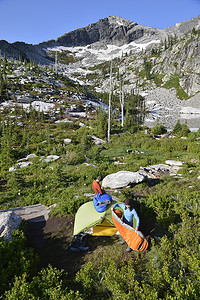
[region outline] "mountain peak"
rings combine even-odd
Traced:
[[[104,43],[102,44],[121,46],[129,43],[145,36],[148,38],[149,37],[155,36],[155,39],[160,39],[161,31],[158,29],[139,25],[135,22],[128,20],[118,16],[109,16],[98,21],[98,22],[90,24],[88,26],[80,28],[65,34],[56,39],[56,46],[74,47],[79,46],[84,46],[91,45],[97,43]],[[38,45],[44,48],[50,48],[55,47],[55,40],[51,40]]]
[[[137,23],[126,19],[119,16],[111,16],[107,17],[107,18],[110,24],[115,24],[119,26],[126,26],[133,23],[136,24],[137,24]]]

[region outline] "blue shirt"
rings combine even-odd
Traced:
[[[123,209],[124,214],[123,215],[123,222],[133,227],[133,216],[136,220],[136,227],[139,227],[140,220],[136,211],[134,208],[131,210],[125,206],[126,205],[120,203],[116,203],[115,205],[114,203],[113,209],[117,207],[117,206]]]

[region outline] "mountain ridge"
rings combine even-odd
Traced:
[[[132,21],[126,19],[121,17],[111,16],[99,19],[99,21],[66,33],[55,39],[48,40],[37,44],[30,44],[23,42],[17,41],[13,43],[10,43],[4,40],[0,40],[0,44],[1,54],[3,55],[6,53],[9,57],[21,54],[22,55],[27,56],[28,59],[32,59],[27,50],[28,47],[32,47],[33,51],[41,55],[41,64],[45,55],[44,48],[59,46],[81,46],[91,44],[96,42],[103,41],[107,43],[112,43],[116,45],[121,45],[125,43],[129,43],[133,41],[137,40],[141,38],[145,35],[150,37],[155,36],[158,38],[166,38],[170,34],[174,34],[178,33],[179,36],[191,30],[191,27],[197,27],[197,30],[200,26],[200,16],[193,18],[189,20],[177,23],[173,26],[169,27],[165,29],[159,29],[152,27],[144,26]],[[118,29],[117,32],[113,29],[116,29],[116,24]],[[178,31],[178,27],[182,29]],[[48,63],[46,61],[43,63]]]
[[[69,47],[74,46],[84,46],[98,42],[104,41],[106,44],[122,45],[125,43],[129,43],[143,36],[144,32],[147,34],[151,35],[161,34],[162,30],[137,24],[138,23],[119,17],[111,16],[99,20],[98,22],[90,24],[88,26],[77,29],[69,32],[59,37],[55,40],[52,40],[38,44],[38,46],[47,47],[56,46],[60,46],[60,45]]]
[[[159,29],[151,27],[147,27],[121,17],[109,16],[87,26],[66,33],[56,39],[43,42],[35,45],[18,42],[11,44],[6,41],[0,41],[1,54],[11,58],[22,58],[27,60],[31,60],[41,65],[55,66],[56,52],[58,55],[58,61],[57,70],[86,86],[94,87],[96,91],[108,92],[109,88],[109,81],[106,75],[110,72],[105,63],[115,59],[114,66],[124,76],[126,92],[130,93],[135,90],[140,93],[148,89],[159,87],[175,88],[180,97],[186,99],[199,93],[200,80],[199,76],[200,72],[200,16],[183,22],[176,23],[174,26],[163,29]],[[120,86],[119,74],[113,74],[116,86]],[[122,69],[126,70],[125,74]],[[145,68],[149,68],[148,72]]]

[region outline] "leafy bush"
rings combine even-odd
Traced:
[[[84,154],[80,155],[82,153],[77,153],[74,151],[66,151],[65,160],[66,164],[72,165],[76,165],[84,161],[84,159],[83,155]]]
[[[65,300],[63,299],[76,300],[83,299],[78,291],[77,292],[71,291],[73,290],[68,291],[66,287],[63,286],[63,282],[62,277],[63,271],[59,271],[58,269],[54,268],[49,264],[48,268],[42,270],[30,281],[26,273],[19,277],[16,277],[13,287],[9,291],[5,292],[5,299],[13,300],[28,299],[58,299]]]
[[[36,271],[38,261],[38,257],[34,254],[33,250],[26,247],[26,240],[25,235],[23,231],[18,229],[13,232],[13,236],[11,241],[7,242],[1,239],[0,244],[0,275],[1,281],[0,294],[4,293],[4,291],[10,288],[15,279],[15,276],[20,276],[24,273],[30,274],[29,276],[33,275]]]

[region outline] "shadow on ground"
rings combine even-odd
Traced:
[[[85,262],[84,257],[87,252],[74,252],[69,249],[69,245],[73,237],[73,233],[74,217],[70,216],[64,217],[57,217],[51,216],[47,221],[39,222],[27,222],[27,230],[26,234],[28,247],[29,246],[34,249],[36,254],[38,254],[40,258],[40,263],[39,268],[46,267],[50,264],[54,267],[65,270],[70,276],[74,276],[81,268]],[[113,245],[119,238],[116,236],[110,237],[106,236],[102,237],[88,235],[87,239],[86,244],[89,248],[89,253],[94,251],[99,247]]]
[[[68,217],[55,217],[51,216],[47,221],[39,222],[27,222],[27,234],[26,232],[28,246],[32,247],[35,251],[35,253],[39,255],[40,259],[40,263],[39,268],[46,267],[50,264],[54,267],[64,270],[72,275],[76,273],[80,269],[81,265],[81,257],[85,253],[75,253],[69,250],[68,247],[69,243],[71,242],[73,231],[74,218],[70,216]]]

